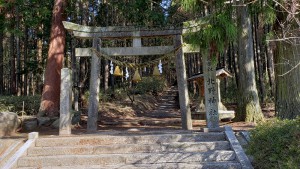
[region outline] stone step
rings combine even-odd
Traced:
[[[174,100],[164,99],[159,100],[162,101],[158,104],[161,105],[171,105],[176,104],[176,101]]]
[[[159,103],[171,102],[169,103],[174,103],[175,104],[177,102],[175,96],[163,96],[158,100],[162,102]]]
[[[176,168],[185,169],[240,169],[242,168],[239,162],[203,162],[201,163],[172,163],[152,164],[142,164],[112,165],[105,165],[107,166],[99,165],[91,165],[85,166],[87,165],[71,166],[73,167],[67,166],[59,166],[39,167],[21,167],[18,169],[109,169],[150,169],[148,168],[155,169],[172,169]]]
[[[66,155],[70,154],[77,155],[86,155],[90,154],[93,155],[98,154],[102,154],[135,153],[165,153],[169,152],[173,153],[178,152],[202,152],[214,150],[229,150],[230,146],[229,142],[225,141],[217,141],[215,142],[187,142],[183,143],[179,142],[172,143],[154,144],[119,144],[113,145],[91,146],[85,146],[63,147],[36,147],[30,148],[27,152],[27,156],[45,156]]]
[[[173,121],[177,121],[179,120],[181,124],[181,119],[180,115],[172,113],[165,112],[162,110],[156,110],[154,111],[153,111],[151,115],[148,115],[148,117],[160,119],[171,118],[173,119],[170,121],[165,121],[165,123],[167,123]],[[151,123],[150,124],[152,123],[150,121],[152,120],[147,120]]]
[[[234,151],[228,151],[222,150],[224,151],[214,151],[195,153],[145,153],[123,154],[112,154],[90,155],[68,155],[46,156],[23,157],[18,160],[18,167],[31,167],[60,166],[65,166],[88,165],[111,165],[134,164],[149,164],[172,163],[189,163],[202,162],[225,161],[234,161],[236,157]]]
[[[175,119],[177,118],[173,118],[171,121],[169,118],[167,122],[165,119],[167,117],[160,117],[162,118],[156,117],[155,116],[155,120],[143,120],[139,121],[139,124],[145,126],[143,125],[150,126],[161,126],[176,125],[180,125],[181,123],[181,119],[179,118]]]
[[[131,144],[148,144],[161,143],[184,142],[193,142],[216,141],[225,141],[225,133],[195,133],[193,134],[166,134],[144,135],[119,136],[107,135],[90,135],[88,136],[58,137],[40,138],[36,140],[35,147],[55,147],[60,146],[91,145],[101,145],[124,144],[124,143]]]
[[[177,105],[166,103],[162,103],[164,104],[161,104],[157,107],[161,108],[170,109],[168,108],[173,108]]]

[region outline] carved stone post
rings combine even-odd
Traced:
[[[219,98],[218,97],[218,92],[216,78],[216,68],[212,62],[213,61],[209,58],[208,58],[207,54],[203,54],[202,59],[203,57],[203,70],[204,74],[205,100],[206,115],[207,127],[210,128],[218,128],[219,126],[219,121],[218,102]]]

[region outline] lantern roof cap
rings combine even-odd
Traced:
[[[228,77],[232,77],[233,75],[228,71],[223,68],[220,68],[216,70],[216,77],[221,78]],[[202,72],[200,73],[195,74],[189,78],[187,79],[190,80],[195,80],[199,78],[204,78],[204,74]]]

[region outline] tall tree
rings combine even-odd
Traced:
[[[60,78],[61,70],[63,62],[65,46],[65,38],[66,34],[62,22],[64,19],[64,9],[66,5],[66,0],[55,0],[52,13],[51,31],[49,48],[46,68],[45,73],[45,78],[44,85],[41,102],[39,113],[40,116],[43,116],[45,114],[48,116],[59,116],[60,90]]]
[[[299,6],[300,4],[298,0],[291,0],[289,1],[285,1],[278,5],[276,15],[276,20],[274,28],[276,37],[274,36],[271,40],[275,41],[276,46],[275,55],[276,92],[276,102],[275,107],[276,115],[281,118],[286,118],[291,119],[295,118],[300,115],[300,53],[300,42],[299,38],[300,34],[299,32],[300,20],[300,11]]]
[[[0,27],[0,94],[1,96],[4,92],[4,81],[2,80],[4,80],[3,76],[4,78],[3,70],[4,66],[2,65],[4,65],[3,58],[4,60],[3,54],[4,56],[3,48],[4,32],[4,28],[3,24]],[[2,23],[4,23],[4,18],[5,20],[4,14],[0,12],[0,22]]]
[[[251,20],[249,16],[248,10],[248,6],[244,5],[239,5],[237,8],[237,20],[240,31],[238,31],[238,53],[239,75],[239,92],[238,113],[237,115],[239,119],[248,122],[258,122],[264,119],[260,105],[259,100],[256,84],[255,77],[254,60],[254,56],[252,30]]]
[[[191,33],[187,38],[190,43],[194,44],[199,46],[202,56],[203,72],[204,76],[205,94],[205,105],[206,111],[207,127],[212,128],[219,127],[218,120],[219,122],[218,101],[218,93],[216,77],[216,68],[220,54],[225,53],[225,49],[227,45],[235,39],[236,35],[236,29],[233,22],[232,17],[232,8],[230,5],[226,5],[224,1],[212,1],[208,4],[204,4],[210,9],[210,13],[204,12],[208,15],[201,19],[197,18],[195,22],[187,22],[186,26],[191,28],[196,27],[201,27],[201,29],[198,28],[196,32]],[[197,4],[197,1],[183,0],[186,9],[194,9],[198,10],[203,4]],[[198,11],[199,13],[202,11]]]

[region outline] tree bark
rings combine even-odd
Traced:
[[[237,86],[239,86],[239,72],[237,64],[238,60],[237,51],[236,52],[237,47],[236,46],[232,44],[231,47],[232,45],[232,55],[233,59],[232,57],[233,68],[235,76],[235,81]]]
[[[4,55],[3,48],[3,40],[4,40],[3,36],[3,32],[4,31],[0,30],[0,94],[1,96],[4,92],[4,81],[3,74],[4,76],[3,71],[3,63],[4,65],[3,58],[4,58],[3,55]]]
[[[270,44],[268,45],[266,45],[267,51],[267,70],[268,74],[269,84],[271,88],[271,95],[274,96],[275,96],[275,82],[274,65],[274,59],[272,45]]]
[[[59,115],[60,91],[60,77],[63,60],[64,56],[65,44],[65,30],[62,23],[65,4],[65,0],[55,0],[53,9],[52,20],[51,30],[50,43],[48,54],[45,76],[44,86],[39,113],[40,116],[45,114],[50,117]]]
[[[20,43],[20,38],[18,34],[16,37],[16,44],[17,60],[17,70],[16,85],[17,95],[20,96],[22,92],[22,90],[21,83],[22,85],[21,78],[21,73],[20,75],[21,69],[21,60]],[[16,12],[16,29],[21,29],[19,28],[20,26],[19,9],[18,9],[19,7],[18,6],[14,9],[16,10],[15,14]]]
[[[76,39],[72,38],[71,41],[71,55],[72,71],[72,76],[73,88],[74,104],[74,110],[77,111],[79,110],[79,96],[78,79],[78,68],[77,59],[75,55],[75,49]]]
[[[276,64],[275,70],[276,78],[275,76],[276,82],[276,102],[275,107],[276,115],[281,118],[293,119],[300,115],[300,57],[300,51],[299,40],[298,44],[293,44],[286,42],[278,42],[277,47],[275,53],[275,66]]]
[[[11,57],[10,62],[10,94],[16,94],[16,81],[15,64],[15,60],[14,49],[15,51],[14,44],[14,34],[11,34],[10,37],[10,59]]]
[[[276,115],[281,118],[293,119],[300,115],[300,58],[300,42],[299,38],[290,38],[292,39],[279,41],[276,44],[275,58],[276,92],[276,102],[275,107]],[[299,1],[295,0],[291,0],[286,8],[290,11],[286,13],[280,13],[283,15],[279,17],[279,22],[285,24],[278,26],[274,27],[276,34],[283,38],[286,38],[286,36],[299,37],[299,27],[298,23],[294,18],[299,18],[297,13],[299,12],[299,8],[297,6]]]
[[[239,6],[237,10],[239,27],[241,30],[239,31],[238,40],[239,49],[238,52],[239,76],[239,93],[240,98],[238,103],[238,107],[237,118],[238,118],[247,122],[258,122],[264,119],[261,109],[257,90],[256,85],[254,67],[254,60],[253,45],[252,41],[253,41],[250,19],[247,8],[247,6],[240,7]]]
[[[255,36],[255,38],[253,42],[255,47],[255,50],[254,63],[256,63],[255,68],[256,66],[256,71],[255,73],[257,78],[259,89],[259,94],[260,100],[263,104],[265,92],[264,87],[263,64],[263,60],[265,52],[263,47],[262,46],[263,40],[262,35],[263,37],[263,28],[259,21],[257,14],[255,14],[254,18],[254,30],[253,32]]]
[[[35,92],[40,93],[38,94],[42,93],[42,88],[43,84],[42,77],[43,77],[42,72],[39,71],[36,78],[33,78],[32,81],[34,83],[32,89],[32,94],[35,95]],[[37,56],[38,68],[39,70],[43,70],[42,65],[44,64],[43,59],[43,39],[41,36],[37,41],[37,51],[38,55]],[[39,26],[38,31],[38,32],[42,33],[43,31],[43,30],[42,26]]]
[[[27,68],[27,59],[28,53],[27,55],[28,49],[28,28],[29,27],[25,26],[24,35],[25,33],[24,44],[24,68],[22,69],[26,70]],[[28,72],[26,71],[24,75],[24,83],[23,87],[24,93],[23,93],[26,97],[28,94]]]

